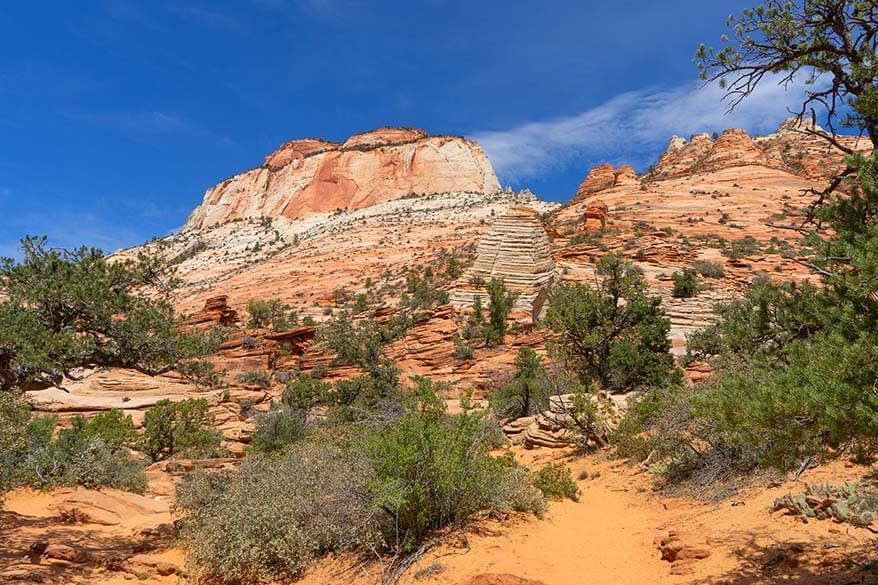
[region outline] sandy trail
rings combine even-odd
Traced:
[[[448,533],[444,544],[426,553],[400,580],[400,585],[459,585],[479,574],[509,574],[538,581],[546,585],[659,584],[697,584],[754,585],[766,583],[813,585],[863,583],[864,566],[877,555],[878,539],[869,531],[827,521],[807,522],[768,511],[777,496],[803,491],[803,483],[788,482],[775,488],[757,484],[730,499],[714,502],[664,498],[651,491],[653,475],[600,454],[582,457],[547,449],[527,451],[516,448],[517,459],[533,468],[561,459],[571,468],[582,493],[579,501],[553,502],[542,520],[526,515],[476,521],[463,532]],[[141,539],[139,527],[145,518],[134,514],[117,525],[65,524],[52,509],[65,491],[46,493],[18,490],[8,495],[6,509],[0,516],[0,581],[116,585],[126,582],[169,585],[187,582],[182,576],[114,570],[108,560],[129,557]],[[370,585],[380,583],[381,565],[344,556],[321,560],[299,583],[306,585]],[[681,567],[662,560],[656,540],[672,530],[682,532],[695,545],[710,549],[710,556]],[[92,560],[86,563],[46,562],[33,557],[28,550],[37,541],[72,545],[89,551]],[[856,481],[874,469],[837,462],[805,473],[809,483]],[[182,568],[185,562],[183,552],[167,543],[148,554]],[[164,513],[152,518],[152,522],[167,522],[170,518]]]

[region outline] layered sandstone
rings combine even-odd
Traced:
[[[551,253],[551,245],[538,212],[526,206],[514,206],[504,215],[496,220],[478,246],[476,260],[456,284],[451,295],[452,306],[461,307],[471,306],[477,296],[482,297],[483,305],[488,306],[488,297],[484,286],[493,279],[502,280],[507,288],[518,295],[513,309],[537,315],[545,300],[545,292],[554,275],[554,264]]]
[[[491,193],[499,191],[500,186],[491,164],[478,144],[460,137],[427,135],[423,130],[385,128],[352,136],[341,144],[315,139],[296,140],[285,144],[266,158],[263,166],[236,175],[207,190],[202,203],[193,211],[183,230],[203,228],[238,219],[269,217],[301,218],[312,214],[342,209],[351,211],[406,196],[453,192]]]

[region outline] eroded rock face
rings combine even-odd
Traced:
[[[478,144],[460,137],[429,136],[424,130],[385,128],[352,136],[341,144],[315,139],[293,140],[266,157],[264,166],[236,175],[209,189],[200,205],[191,214],[183,229],[205,228],[236,219],[271,217],[301,218],[314,213],[329,212],[339,209],[354,210],[407,196],[454,192],[492,193],[500,190],[500,186],[489,161]]]
[[[604,163],[591,169],[586,177],[578,188],[576,193],[573,198],[573,201],[583,200],[598,192],[618,186],[629,186],[636,185],[637,181],[637,176],[633,167],[629,165],[621,165],[616,169],[609,163]]]
[[[545,289],[554,277],[554,263],[551,252],[551,246],[538,212],[526,206],[512,206],[507,213],[496,220],[477,247],[477,255],[474,263],[457,282],[451,294],[451,304],[458,308],[471,307],[476,296],[481,296],[484,307],[489,305],[485,284],[494,279],[502,279],[507,289],[518,294],[513,310],[535,314],[539,313],[545,298]]]

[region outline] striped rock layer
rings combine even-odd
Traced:
[[[547,287],[554,278],[555,266],[551,253],[551,245],[538,212],[526,206],[512,206],[507,213],[496,220],[478,245],[475,262],[456,283],[451,293],[451,304],[458,308],[472,307],[477,295],[481,297],[484,306],[488,306],[489,300],[485,285],[493,279],[501,279],[507,288],[518,295],[513,310],[538,315],[544,303]]]

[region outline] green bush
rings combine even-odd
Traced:
[[[476,512],[499,504],[495,498],[498,493],[506,494],[503,504],[508,506],[513,499],[517,504],[532,501],[532,497],[509,498],[507,480],[511,467],[506,461],[489,456],[490,444],[482,412],[470,412],[452,417],[445,412],[444,402],[436,396],[433,384],[422,378],[417,391],[417,400],[410,403],[402,417],[394,423],[371,434],[364,445],[373,470],[370,482],[374,505],[384,513],[385,538],[391,548],[411,552],[434,530],[452,524],[460,524]]]
[[[270,388],[271,382],[271,376],[268,371],[260,370],[253,370],[255,371],[243,372],[238,375],[238,381],[244,384],[251,385],[256,385],[264,389]]]
[[[413,551],[435,530],[451,524],[460,524],[480,510],[504,513],[513,510],[543,513],[546,502],[525,469],[515,463],[510,454],[493,458],[488,452],[497,445],[495,430],[483,413],[470,411],[458,416],[448,415],[433,383],[422,378],[399,410],[361,424],[316,428],[309,435],[272,453],[271,459],[256,455],[247,458],[237,472],[198,473],[188,477],[178,491],[178,505],[182,511],[181,536],[188,551],[194,577],[221,584],[262,583],[294,579],[315,558],[330,551],[389,552],[396,554]]]
[[[463,360],[470,359],[474,356],[474,351],[471,345],[459,337],[455,335],[453,339],[454,347],[453,358]]]
[[[22,403],[11,400],[0,407],[4,439],[8,439],[0,449],[1,478],[5,489],[17,485],[26,485],[42,489],[62,485],[81,485],[88,488],[109,487],[141,493],[147,488],[143,460],[132,459],[128,447],[137,439],[130,417],[116,411],[100,414],[89,421],[79,415],[73,418],[71,427],[60,430],[54,439],[56,422],[54,417],[31,418],[28,409]]]
[[[672,296],[676,298],[689,298],[695,296],[701,289],[697,276],[697,273],[693,270],[686,268],[681,271],[677,271],[672,274],[673,286]]]
[[[607,254],[597,262],[597,272],[603,279],[596,289],[581,283],[559,286],[550,292],[545,323],[560,336],[553,346],[554,351],[562,361],[572,367],[586,388],[593,381],[598,381],[603,388],[613,391],[626,391],[641,387],[661,386],[681,378],[670,352],[671,345],[668,335],[671,323],[661,308],[660,297],[649,296],[646,283],[641,272],[617,254]]]
[[[330,384],[322,381],[307,373],[299,373],[297,377],[287,382],[281,400],[283,406],[293,410],[306,412],[315,406],[326,401],[331,388]]]
[[[699,260],[692,263],[691,268],[700,275],[707,278],[721,278],[725,276],[724,266],[713,262]]]
[[[214,456],[219,453],[221,435],[210,427],[212,420],[207,411],[208,405],[205,399],[188,399],[176,403],[164,398],[147,411],[143,423],[144,431],[139,448],[155,462],[173,456],[186,456],[195,457]]]
[[[541,491],[545,498],[558,500],[567,498],[573,501],[579,501],[580,491],[576,483],[573,479],[570,469],[562,463],[553,463],[543,467],[533,474],[533,484]]]
[[[287,407],[282,407],[268,412],[258,414],[256,418],[256,427],[252,436],[250,446],[252,452],[266,454],[276,452],[288,445],[295,443],[303,439],[307,433],[306,415],[303,411],[291,409]]]
[[[533,415],[547,409],[550,389],[545,382],[546,374],[539,356],[529,347],[521,347],[515,360],[516,371],[511,381],[497,388],[491,396],[491,407],[499,418],[516,418]]]

